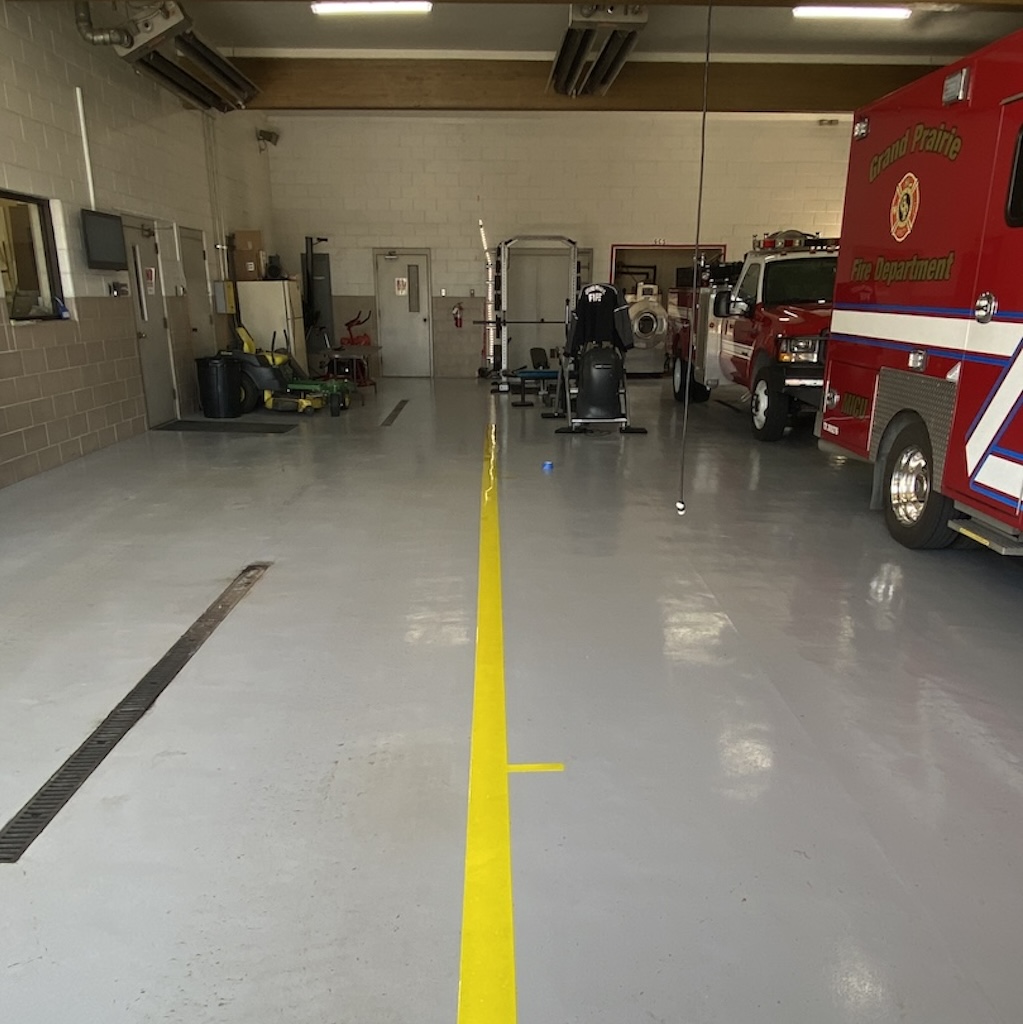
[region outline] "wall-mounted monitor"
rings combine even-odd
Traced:
[[[83,209],[81,213],[82,227],[88,267],[93,269],[112,270],[128,270],[128,262],[121,216]]]

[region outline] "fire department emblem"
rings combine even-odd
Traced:
[[[899,182],[896,187],[890,210],[890,225],[891,233],[897,242],[902,242],[911,233],[919,210],[920,200],[920,193],[919,182],[916,176],[908,172]]]

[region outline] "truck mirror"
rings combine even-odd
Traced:
[[[715,317],[722,318],[732,315],[732,293],[728,290],[722,290],[715,293],[713,304],[713,312]]]

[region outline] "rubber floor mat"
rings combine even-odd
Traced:
[[[152,428],[159,431],[204,432],[254,434],[280,434],[294,430],[297,424],[291,423],[241,422],[234,420],[208,420],[178,420]]]

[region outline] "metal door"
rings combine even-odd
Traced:
[[[1005,103],[998,113],[999,123],[974,293],[974,306],[967,330],[966,357],[959,367],[958,396],[945,475],[945,490],[1020,526],[1023,506],[1023,293],[1019,269],[1023,264],[1023,100]]]
[[[752,263],[746,270],[735,291],[736,296],[746,301],[748,305],[748,314],[727,318],[721,333],[721,344],[720,367],[722,374],[730,381],[748,381],[751,388],[753,383],[750,379],[750,362],[753,352],[754,321],[763,267],[757,263]]]
[[[181,228],[179,232],[180,254],[185,281],[193,350],[195,357],[209,356],[215,354],[217,347],[214,334],[206,252],[202,233],[199,229]]]
[[[177,417],[176,399],[169,335],[165,315],[155,229],[151,223],[124,219],[124,233],[128,255],[130,288],[132,296],[148,423],[151,429]]]
[[[431,295],[428,252],[420,251],[392,251],[375,253],[377,320],[381,373],[386,376],[427,377],[432,375],[431,315]]]

